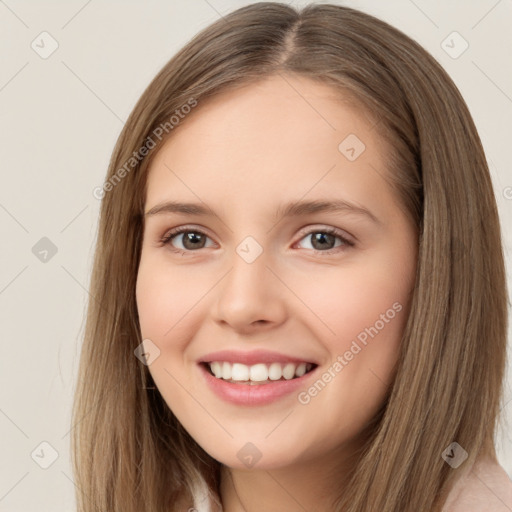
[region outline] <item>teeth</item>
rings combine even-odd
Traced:
[[[218,362],[213,362],[209,364],[209,365],[212,372],[217,378],[222,378],[223,374],[223,367],[222,363]]]
[[[211,370],[215,377],[234,382],[257,382],[274,381],[282,379],[289,380],[296,377],[300,377],[312,369],[312,364],[303,362],[298,364],[290,363],[283,364],[275,362],[268,365],[260,363],[250,366],[244,364],[215,361],[208,363]]]
[[[265,364],[257,364],[250,367],[248,373],[249,373],[249,377],[251,381],[264,381],[268,379],[268,370]],[[235,379],[233,380],[242,380],[242,379]],[[245,366],[244,364],[239,366]],[[244,381],[249,379],[243,379]]]
[[[234,363],[231,368],[231,379],[237,381],[245,381],[249,380],[250,367],[238,363]],[[223,367],[225,372],[226,366],[230,363],[224,362]],[[223,371],[223,378],[225,374]]]
[[[298,377],[300,377],[306,373],[306,363],[302,363],[298,365],[295,371],[295,375]]]
[[[225,362],[222,365],[222,374],[223,378],[230,379],[232,374],[232,371],[231,366],[229,363]]]
[[[284,366],[283,371],[283,377],[287,380],[288,380],[292,379],[295,375],[295,371],[296,365],[292,363],[289,363]]]
[[[277,380],[281,379],[282,375],[282,367],[280,363],[273,363],[269,366],[268,375],[270,380]]]

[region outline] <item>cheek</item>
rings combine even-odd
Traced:
[[[190,376],[186,374],[183,362],[186,348],[193,330],[194,306],[205,292],[204,288],[187,280],[175,269],[170,269],[154,258],[143,257],[139,267],[136,286],[136,299],[142,339],[149,339],[157,346],[160,352],[147,368],[166,403],[175,411],[185,410],[190,401],[190,396],[183,392],[183,386],[190,382]]]
[[[316,282],[316,293],[311,292],[312,281],[300,287],[298,292],[310,300],[306,303],[314,314],[307,313],[308,328],[314,330],[330,357],[331,377],[327,374],[323,380],[334,383],[328,386],[333,393],[332,399],[342,396],[356,408],[362,403],[379,403],[392,379],[399,353],[402,334],[407,320],[412,282],[412,275],[405,266],[383,264],[384,258],[379,257],[373,265],[367,263],[338,270]],[[397,275],[396,268],[401,268],[402,274]]]
[[[175,335],[183,330],[182,326],[186,323],[188,314],[193,313],[194,306],[198,303],[208,290],[209,286],[199,279],[192,279],[175,268],[167,268],[156,260],[147,258],[146,260],[142,259],[139,268],[136,287],[136,298],[142,337],[154,339],[160,345],[165,340],[182,339]]]
[[[374,262],[367,262],[336,273],[324,280],[323,293],[308,295],[315,298],[311,307],[323,321],[317,335],[321,339],[331,358],[327,371],[320,375],[314,389],[307,390],[301,399],[310,416],[321,415],[326,407],[334,411],[328,428],[342,437],[356,433],[379,409],[391,384],[399,354],[401,339],[407,319],[414,272],[409,260],[397,265],[398,258],[388,259],[393,264],[388,264],[382,254]],[[338,420],[345,410],[343,423]]]
[[[395,270],[384,264],[382,258],[376,258],[376,263],[372,266],[366,262],[335,268],[331,272],[294,280],[294,291],[308,308],[303,308],[310,328],[316,324],[315,330],[319,338],[330,347],[329,353],[347,350],[350,345],[350,341],[362,333],[361,338],[364,339],[364,332],[376,324],[382,338],[385,331],[390,339],[400,332],[404,324],[412,283],[409,275],[398,275],[395,269],[401,266],[394,264]]]

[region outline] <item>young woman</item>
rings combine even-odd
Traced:
[[[166,64],[143,94],[129,118],[115,148],[104,186],[89,308],[74,409],[73,454],[79,512],[210,511],[460,512],[512,511],[512,485],[495,455],[495,431],[499,416],[506,355],[507,295],[499,222],[489,173],[479,137],[467,108],[453,82],[429,54],[403,33],[364,13],[334,5],[310,5],[299,11],[284,4],[265,2],[243,7],[206,28]]]

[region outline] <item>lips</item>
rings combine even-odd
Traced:
[[[283,379],[275,381],[268,381],[264,383],[242,382],[235,383],[218,378],[211,374],[207,369],[205,364],[198,364],[200,374],[207,387],[218,397],[224,401],[239,406],[260,406],[267,405],[306,389],[309,384],[317,373],[316,368],[300,377],[298,377],[288,380]]]
[[[252,406],[268,404],[301,389],[315,372],[318,365],[314,360],[270,351],[256,350],[249,352],[227,350],[207,354],[198,360],[198,365],[208,387],[218,396],[225,401],[238,405],[245,405]]]

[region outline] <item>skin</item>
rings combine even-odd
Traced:
[[[165,213],[146,217],[136,294],[142,336],[157,345],[161,353],[148,368],[164,400],[197,443],[222,464],[221,495],[225,512],[330,510],[355,455],[362,442],[364,428],[382,405],[394,375],[402,333],[407,319],[416,268],[417,233],[386,179],[387,148],[367,116],[333,89],[305,78],[277,76],[225,93],[197,106],[161,149],[149,168],[145,212],[167,200],[204,203],[216,214],[207,217],[188,214]],[[205,386],[196,361],[208,352],[226,349],[250,350],[262,348],[319,361],[318,377],[346,352],[362,331],[374,325],[395,302],[403,307],[360,351],[306,404],[298,402],[297,392],[263,406],[237,406],[224,401]],[[304,199],[345,199],[370,210],[378,221],[351,212],[319,212],[287,218],[276,218],[277,208],[285,202]],[[184,226],[207,233],[192,246],[181,233],[166,246],[160,241],[173,227]],[[236,253],[236,248],[248,235],[254,238],[264,251],[250,264]],[[350,134],[355,134],[367,148],[352,162],[337,147]],[[326,228],[336,228],[355,245],[346,245],[336,238],[318,245],[309,231],[320,232]],[[248,441],[255,445],[262,457],[250,468],[236,455]],[[171,249],[189,250],[184,256]]]

